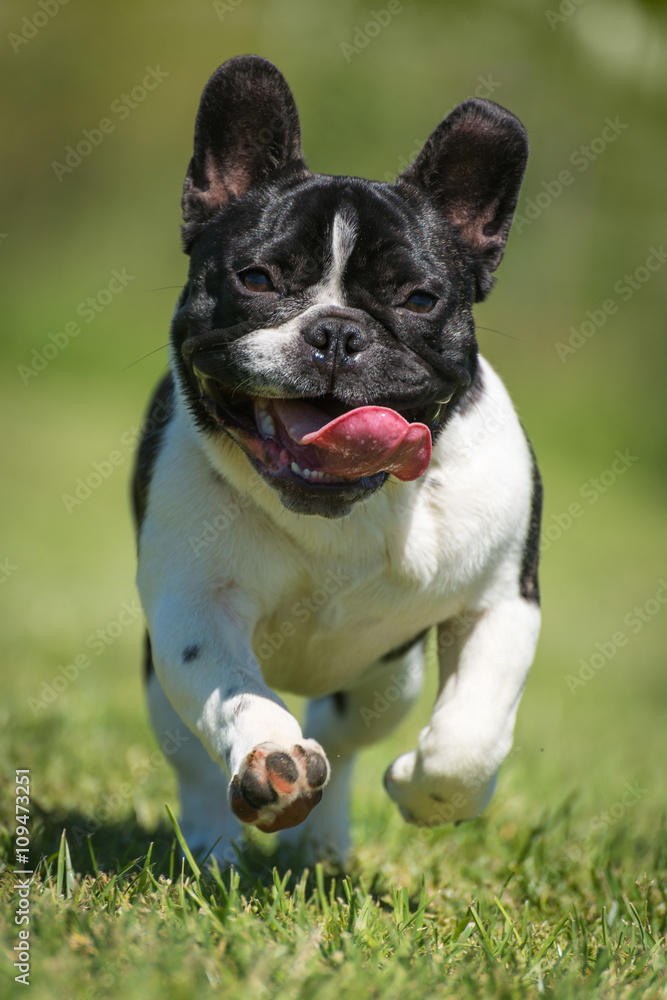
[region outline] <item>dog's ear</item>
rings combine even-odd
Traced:
[[[306,168],[302,155],[299,117],[293,96],[283,76],[271,62],[257,56],[242,56],[226,61],[210,78],[202,94],[195,126],[194,151],[185,180],[182,201],[183,218],[186,224],[204,222],[232,199],[245,193],[254,185],[273,176],[293,171],[304,172]]]
[[[417,186],[428,194],[454,227],[471,252],[476,266],[476,300],[482,300],[493,285],[492,273],[502,259],[528,157],[528,141],[524,127],[516,117],[496,103],[488,100],[472,99],[460,105],[435,129],[414,162],[398,180]]]

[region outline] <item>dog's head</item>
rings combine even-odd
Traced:
[[[256,57],[240,57],[223,64],[210,79],[202,96],[183,196],[184,242],[191,259],[189,278],[174,319],[172,338],[178,379],[199,428],[206,434],[229,436],[278,492],[284,506],[299,513],[338,517],[382,485],[390,473],[405,481],[419,477],[428,466],[432,442],[473,384],[478,360],[471,305],[486,295],[503,254],[527,158],[527,138],[520,121],[494,102],[474,99],[460,105],[436,128],[412,166],[393,184],[309,173],[302,157],[298,111],[286,81],[271,63]]]

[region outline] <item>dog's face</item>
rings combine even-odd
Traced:
[[[183,198],[185,246],[191,257],[190,275],[174,320],[172,335],[178,380],[202,432],[229,435],[279,494],[284,506],[299,513],[336,517],[347,514],[355,503],[382,486],[390,472],[402,480],[416,479],[428,466],[433,441],[473,383],[478,359],[471,305],[489,290],[507,238],[527,157],[526,134],[517,119],[491,102],[475,100],[459,106],[435,131],[411,168],[394,184],[309,174],[301,154],[298,114],[287,83],[271,63],[255,57],[241,57],[224,64],[206,85],[197,119],[194,156],[187,173]]]

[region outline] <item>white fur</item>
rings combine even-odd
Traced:
[[[332,228],[331,251],[331,260],[323,281],[324,286],[334,298],[338,298],[342,304],[344,298],[343,281],[345,268],[354,248],[358,232],[358,219],[353,209],[349,207],[336,213]]]
[[[414,698],[414,685],[400,685],[392,710],[372,718],[375,699],[401,673],[400,661],[380,662],[382,656],[430,626],[462,616],[466,630],[452,642],[442,642],[440,687],[432,717],[414,752],[398,759],[387,773],[387,788],[407,817],[423,824],[474,817],[491,797],[497,769],[510,747],[516,710],[537,641],[540,609],[519,596],[520,563],[530,515],[532,480],[528,446],[504,386],[486,362],[481,362],[485,390],[479,403],[452,417],[436,444],[427,474],[407,484],[390,477],[385,486],[340,521],[296,515],[283,508],[275,492],[257,475],[240,449],[224,435],[204,436],[196,430],[182,398],[166,431],[154,470],[147,513],[140,534],[140,560],[137,581],[151,637],[157,678],[171,704],[217,763],[233,776],[252,747],[269,741],[287,749],[304,740],[302,730],[273,688],[318,699],[338,691],[350,692],[344,718],[337,720],[329,701],[316,703],[306,731],[327,749],[333,774],[328,804],[318,806],[311,815],[316,837],[343,851],[345,846],[340,822],[333,827],[328,818],[343,811],[353,750],[386,732]],[[194,843],[211,839],[206,787],[210,769],[203,770],[201,795],[191,789],[201,830]],[[199,658],[183,663],[184,648],[199,645]],[[350,233],[339,228],[338,265]],[[342,781],[337,781],[336,754],[344,759]],[[229,835],[228,823],[215,818],[222,834]]]

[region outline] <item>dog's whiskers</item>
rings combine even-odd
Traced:
[[[512,335],[505,332],[479,325],[475,323],[476,329],[483,330],[496,333],[509,339],[511,339],[519,342],[523,342],[523,339]]]
[[[148,357],[165,349],[169,347],[169,343],[164,344],[159,347],[149,352],[143,356],[126,366],[125,366],[119,370],[124,371],[144,360]]]
[[[243,381],[239,385],[235,386],[232,392],[232,400],[235,394],[241,390],[242,390],[244,386],[249,384],[252,380],[253,376],[250,376]]]

